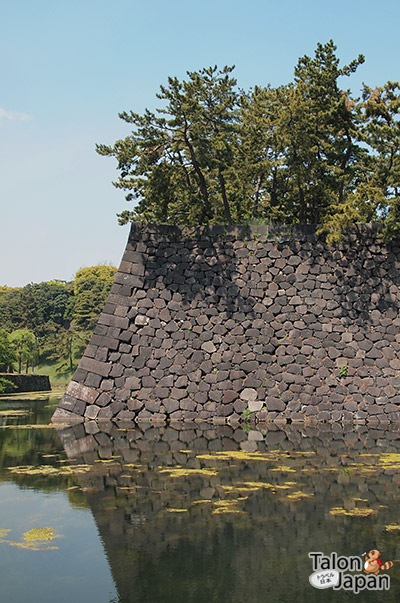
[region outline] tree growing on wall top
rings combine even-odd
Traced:
[[[175,77],[168,78],[168,85],[160,87],[158,98],[164,102],[164,108],[154,113],[147,110],[142,116],[132,112],[121,112],[120,117],[134,127],[132,134],[123,140],[117,141],[114,146],[97,145],[98,154],[116,157],[121,175],[115,186],[129,191],[126,199],[136,200],[138,204],[133,212],[123,212],[120,216],[121,223],[137,218],[150,221],[189,224],[211,222],[221,222],[232,223],[234,210],[228,194],[227,173],[232,163],[237,144],[238,96],[235,79],[230,75],[234,67],[226,67],[219,71],[215,66],[195,72],[188,72],[188,79],[182,82]]]
[[[318,44],[313,57],[303,56],[295,66],[293,82],[275,88],[257,86],[248,92],[238,90],[232,67],[202,69],[197,72],[188,72],[185,81],[172,76],[157,96],[164,105],[155,112],[147,110],[142,114],[123,112],[119,116],[132,127],[132,133],[112,146],[97,144],[97,153],[117,158],[120,177],[114,185],[127,191],[127,200],[135,202],[134,210],[119,213],[120,224],[135,220],[171,224],[245,223],[257,221],[290,224],[303,223],[319,225],[319,233],[326,233],[329,241],[337,240],[351,224],[385,219],[387,236],[397,232],[400,221],[399,182],[400,165],[399,134],[399,84],[390,82],[375,90],[365,85],[362,100],[353,97],[349,89],[343,89],[341,82],[355,72],[364,61],[362,54],[347,65],[341,66],[332,40],[324,44]]]

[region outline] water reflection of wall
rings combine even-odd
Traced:
[[[379,545],[387,558],[400,558],[397,534],[385,528],[398,522],[398,487],[400,479],[400,444],[397,433],[389,430],[345,430],[333,427],[260,431],[194,425],[141,429],[103,425],[102,429],[91,423],[59,431],[66,453],[73,463],[89,465],[89,470],[79,478],[98,526],[122,601],[266,601],[265,597],[274,601],[318,601],[318,593],[309,587],[310,562],[307,556],[309,551],[337,552],[347,555],[359,555],[366,549]],[[386,600],[397,600],[393,589]]]
[[[399,312],[400,290],[400,249],[397,241],[384,245],[377,230],[365,226],[334,248],[327,247],[311,228],[278,229],[265,226],[194,229],[133,224],[122,262],[90,343],[55,415],[60,419],[77,416],[91,419],[152,421],[210,419],[215,417],[232,423],[239,420],[247,408],[260,420],[389,422],[400,420],[399,372],[400,366]]]

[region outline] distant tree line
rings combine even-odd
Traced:
[[[33,370],[37,364],[50,363],[57,363],[60,369],[73,370],[75,357],[81,353],[88,342],[111,287],[116,270],[113,266],[100,265],[78,270],[73,282],[55,281],[30,284],[20,288],[0,287],[0,372],[26,371]]]
[[[120,175],[114,186],[128,191],[127,200],[135,202],[134,210],[119,213],[120,224],[135,220],[190,225],[213,223],[305,223],[318,225],[330,242],[340,239],[344,231],[353,224],[374,221],[383,222],[385,235],[389,238],[400,229],[400,93],[399,83],[390,81],[379,87],[363,85],[361,98],[354,98],[349,90],[344,88],[344,80],[353,74],[364,61],[362,54],[347,65],[340,67],[335,44],[331,41],[324,45],[318,44],[313,58],[306,56],[300,58],[295,68],[293,82],[278,87],[258,86],[246,92],[238,88],[231,67],[202,69],[197,72],[188,72],[186,81],[171,76],[157,95],[163,106],[155,112],[146,110],[143,115],[130,111],[119,116],[132,127],[132,133],[112,146],[97,144],[97,153],[117,158]]]

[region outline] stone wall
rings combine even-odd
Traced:
[[[49,377],[44,375],[34,375],[10,373],[0,373],[0,377],[12,382],[16,387],[16,389],[10,388],[6,388],[6,393],[38,392],[39,391],[50,391],[51,387]]]
[[[260,421],[352,421],[373,424],[400,420],[400,277],[400,242],[383,245],[376,228],[364,226],[335,248],[327,247],[311,228],[219,227],[191,229],[133,224],[120,267],[93,336],[53,419],[161,421],[188,420],[236,423],[241,420]]]

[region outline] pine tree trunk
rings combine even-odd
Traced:
[[[221,168],[218,168],[218,176],[221,188],[221,192],[223,200],[226,220],[229,225],[232,225],[232,218],[231,216],[229,204],[227,198],[225,185],[225,181],[222,173]]]
[[[190,141],[185,130],[184,133],[184,139],[189,151],[194,168],[199,180],[200,191],[204,202],[204,209],[201,215],[200,222],[201,224],[206,216],[211,217],[211,207],[208,194],[207,185],[199,163],[198,163],[195,152],[193,146]]]
[[[270,196],[271,206],[276,206],[277,197],[276,193],[277,175],[277,169],[275,166],[272,171],[272,186]]]
[[[262,182],[262,177],[259,173],[257,180],[254,196],[253,213],[253,218],[257,218],[259,201],[259,194]]]
[[[306,223],[306,205],[303,187],[302,186],[299,173],[298,175],[297,173],[297,182],[299,193],[300,204],[299,219],[300,224],[302,224]]]

